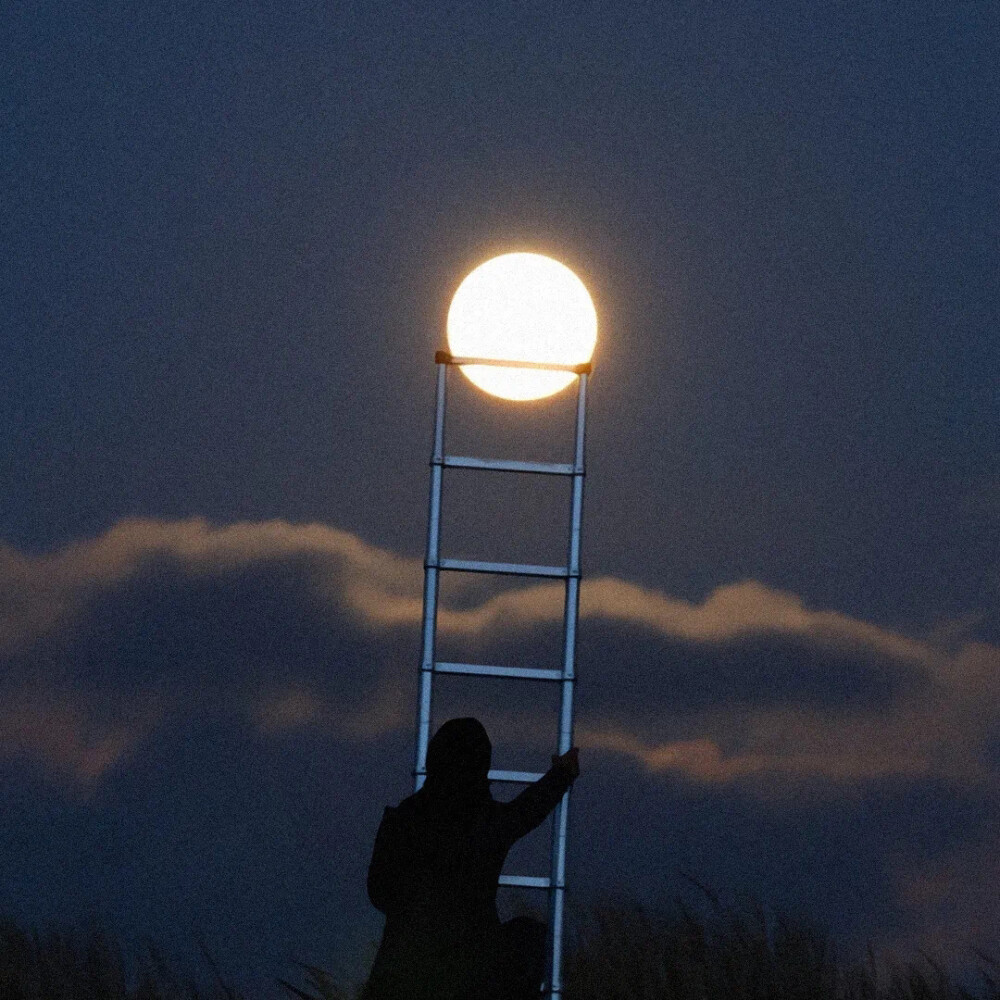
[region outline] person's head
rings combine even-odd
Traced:
[[[426,763],[427,781],[429,785],[450,789],[488,789],[488,773],[491,764],[492,746],[485,729],[476,718],[464,717],[450,720],[442,724],[429,742]]]

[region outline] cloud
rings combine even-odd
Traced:
[[[768,675],[782,651],[756,644],[736,646],[734,658],[683,660],[697,678],[715,668],[718,686],[712,699],[710,681],[698,700],[686,699],[683,684],[665,680],[667,709],[657,718],[637,707],[595,708],[579,730],[582,744],[623,754],[650,771],[712,783],[757,779],[856,784],[887,779],[912,781],[943,780],[965,786],[988,786],[997,780],[997,760],[991,750],[1000,716],[1000,650],[987,644],[967,643],[949,655],[936,648],[925,648],[915,676],[913,658],[899,662],[884,656],[858,663],[830,653],[821,644],[801,648],[801,684],[826,676],[821,699],[799,686],[781,690],[782,678]],[[732,698],[732,667],[746,670],[749,678]],[[837,671],[849,678],[852,684],[840,691],[836,683]],[[877,684],[866,678],[866,671],[875,671]]]
[[[280,521],[213,527],[200,518],[177,521],[138,519],[122,521],[97,538],[74,543],[54,553],[32,557],[0,545],[0,648],[10,650],[23,647],[72,620],[95,598],[159,560],[169,559],[192,576],[232,572],[263,563],[299,559],[317,568],[320,584],[330,596],[344,597],[348,606],[360,614],[373,616],[373,599],[377,594],[390,606],[383,619],[371,618],[384,624],[412,619],[413,612],[406,610],[420,591],[420,564],[369,545],[348,532],[316,524],[293,525]]]
[[[22,693],[6,697],[0,708],[0,760],[40,762],[50,773],[73,784],[87,789],[128,753],[143,734],[151,729],[154,719],[126,711],[116,723],[102,720],[100,711],[93,710],[79,696]]]
[[[242,713],[256,730],[273,736],[313,727],[338,738],[367,739],[411,725],[422,580],[422,562],[365,543],[349,532],[317,524],[296,525],[281,521],[220,526],[192,520],[125,520],[101,535],[37,557],[0,547],[0,654],[6,662],[4,695],[20,714],[9,716],[2,753],[37,757],[85,781],[123,759],[138,746],[152,719],[209,709]],[[889,778],[988,781],[994,767],[985,750],[1000,704],[1000,650],[985,644],[913,637],[833,611],[809,609],[800,598],[751,580],[720,586],[700,602],[685,601],[614,577],[587,579],[582,590],[580,742],[600,752],[624,755],[651,771],[713,784],[769,778],[854,782]],[[557,658],[563,590],[557,583],[528,586],[483,595],[481,578],[452,574],[442,589],[440,640],[474,646],[477,655],[505,656],[522,640]],[[145,721],[88,723],[93,705],[117,706],[125,694]],[[493,715],[509,726],[514,703]],[[520,729],[542,732],[539,720],[526,720]]]
[[[399,556],[332,527],[271,522],[218,526],[192,521],[125,521],[100,536],[40,556],[0,548],[0,762],[40,774],[72,796],[164,775],[210,774],[236,754],[252,797],[254,760],[271,760],[276,783],[289,784],[285,762],[322,758],[331,772],[329,809],[337,811],[339,767],[380,747],[408,757],[413,722],[423,573],[420,560]],[[979,940],[995,926],[996,910],[983,886],[995,874],[988,846],[935,844],[920,854],[912,847],[964,800],[995,800],[1000,768],[1000,649],[948,631],[917,638],[833,611],[811,609],[798,597],[751,580],[720,586],[701,601],[685,601],[624,580],[602,577],[585,581],[582,593],[576,733],[598,822],[623,786],[643,791],[639,811],[708,801],[728,815],[737,803],[747,823],[807,818],[812,830],[829,830],[831,816],[855,809],[869,873],[908,917],[896,945],[905,952],[916,943],[956,944],[955,932]],[[489,592],[480,577],[453,576],[442,589],[441,642],[484,662],[522,662],[525,648],[541,664],[559,662],[563,595],[560,585],[542,584]],[[465,689],[511,767],[543,765],[551,748],[557,691],[496,683],[481,711],[477,681]],[[866,791],[891,789],[890,819],[871,819]],[[634,834],[656,864],[674,862],[638,828]],[[440,713],[467,697],[438,690]],[[882,841],[903,845],[883,860]],[[924,826],[905,833],[911,811]],[[801,831],[810,851],[818,835]],[[117,770],[121,781],[101,783]]]
[[[727,753],[716,739],[706,737],[657,743],[621,729],[583,728],[578,738],[582,746],[613,751],[631,758],[652,772],[677,775],[699,782],[715,784],[750,778],[777,778],[804,781],[860,782],[890,778],[919,780],[944,777],[961,782],[984,780],[989,774],[968,756],[964,744],[959,753],[940,753],[941,741],[935,737],[920,739],[920,720],[912,719],[884,724],[867,718],[847,724],[831,724],[811,712],[775,712],[755,715],[743,729],[740,740],[753,748]],[[732,720],[701,720],[703,730],[732,733]]]
[[[42,556],[28,556],[4,546],[0,552],[0,758],[37,761],[53,776],[88,785],[136,752],[152,729],[207,712],[243,716],[250,726],[274,734],[305,725],[322,726],[334,735],[360,739],[397,728],[412,717],[411,705],[393,676],[404,659],[394,630],[373,626],[363,612],[367,589],[384,594],[389,601],[420,588],[421,566],[365,544],[351,534],[316,525],[294,526],[280,522],[215,528],[198,519],[185,521],[125,521],[102,535]]]
[[[415,624],[420,622],[422,563],[363,542],[352,533],[319,524],[296,525],[275,521],[215,527],[198,518],[181,521],[125,520],[96,539],[75,543],[51,554],[30,558],[4,545],[0,549],[0,644],[7,648],[29,642],[68,619],[99,591],[116,585],[156,559],[170,558],[193,574],[218,573],[276,560],[304,559],[314,568],[316,585],[375,628]],[[720,642],[760,633],[808,636],[818,642],[843,645],[863,645],[893,657],[928,660],[933,650],[925,643],[836,612],[808,610],[796,595],[771,589],[753,580],[719,587],[698,605],[616,578],[600,577],[585,581],[581,598],[581,616],[623,622],[691,642]],[[445,633],[482,633],[497,629],[559,622],[563,611],[562,585],[546,584],[509,590],[467,610],[443,605],[438,626]],[[455,576],[447,593],[456,598],[475,585]]]

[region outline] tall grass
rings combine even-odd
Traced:
[[[241,994],[225,984],[209,954],[202,949],[216,983],[210,988],[199,986],[192,977],[178,972],[153,945],[148,945],[136,963],[127,963],[119,945],[98,930],[87,933],[70,930],[28,931],[9,921],[0,921],[0,1000],[247,1000]]]
[[[979,955],[979,988],[971,993],[927,955],[905,964],[870,954],[864,963],[847,963],[840,958],[827,933],[807,921],[769,912],[758,904],[723,907],[711,893],[705,893],[711,905],[707,912],[697,912],[680,900],[668,907],[647,907],[632,899],[609,898],[576,912],[575,931],[565,960],[565,1000],[1000,1000],[996,963],[984,954]]]
[[[828,934],[808,921],[773,912],[756,903],[724,906],[712,892],[698,885],[708,905],[697,910],[680,899],[667,906],[648,907],[629,897],[610,897],[588,905],[575,907],[564,965],[564,1000],[1000,1000],[1000,978],[995,961],[980,953],[980,987],[973,993],[952,979],[929,955],[907,964],[879,958],[870,952],[866,961],[852,964],[841,959]],[[341,987],[321,970],[308,966],[309,982],[300,988],[284,983],[294,1000],[354,1000],[361,995],[357,987]]]
[[[756,904],[724,907],[708,892],[709,906],[696,910],[680,900],[669,906],[649,907],[629,898],[609,898],[574,910],[564,968],[565,1000],[1000,1000],[1000,971],[992,958],[979,954],[979,983],[974,989],[961,985],[927,955],[905,964],[870,956],[861,964],[842,961],[827,934],[808,922],[773,913]],[[151,945],[130,964],[112,938],[98,932],[50,931],[40,934],[0,920],[0,1000],[249,1000],[226,983],[205,948],[201,948],[213,981],[207,988],[181,973]],[[275,979],[293,1000],[356,1000],[361,994],[360,984],[341,984],[319,966],[300,964],[288,979]]]

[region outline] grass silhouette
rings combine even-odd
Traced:
[[[565,1000],[1000,1000],[996,964],[988,955],[978,953],[980,988],[971,993],[926,954],[907,964],[877,957],[871,950],[865,963],[852,964],[841,961],[828,934],[807,921],[772,912],[752,901],[742,906],[723,906],[714,894],[699,885],[710,906],[707,912],[696,912],[680,898],[668,907],[647,907],[633,899],[610,897],[576,912],[575,931],[564,967]]]
[[[0,921],[0,999],[5,1000],[248,1000],[242,995],[224,983],[212,958],[202,945],[202,950],[216,981],[213,988],[200,987],[192,977],[178,972],[154,945],[147,944],[134,968],[125,959],[121,947],[101,931],[49,930],[44,933],[26,930],[11,921]]]
[[[707,889],[702,890],[708,905],[697,910],[680,899],[666,906],[648,906],[628,897],[608,897],[574,909],[564,968],[565,1000],[1000,1000],[1000,971],[992,958],[978,952],[979,982],[974,988],[962,985],[928,955],[904,964],[870,954],[865,962],[851,964],[841,960],[827,933],[805,921],[770,911],[755,903],[725,906]],[[5,1000],[252,1000],[226,983],[207,949],[200,947],[213,979],[212,986],[199,985],[192,976],[179,972],[153,945],[147,945],[136,962],[128,963],[114,940],[100,932],[26,930],[11,921],[0,921],[0,999]],[[316,964],[296,963],[298,984],[282,977],[275,980],[292,1000],[358,1000],[361,984],[342,984]]]

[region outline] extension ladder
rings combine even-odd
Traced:
[[[433,682],[436,674],[463,675],[558,683],[561,691],[557,753],[563,754],[572,747],[574,666],[579,600],[587,382],[591,364],[561,365],[456,357],[440,350],[434,357],[437,368],[435,413],[426,554],[416,739],[415,790],[422,788],[426,774],[426,757],[430,737]],[[574,450],[572,463],[535,462],[452,456],[445,451],[445,423],[448,367],[469,364],[568,371],[578,375]],[[570,477],[571,485],[569,540],[566,566],[554,566],[453,559],[440,556],[440,536],[443,478],[444,469],[470,469]],[[565,580],[562,668],[547,669],[445,662],[435,660],[439,575],[445,571],[468,572]],[[568,789],[554,812],[549,876],[501,875],[499,885],[549,890],[547,989],[550,1000],[558,1000],[562,991],[561,976],[568,812],[570,793]],[[526,784],[540,779],[542,772],[491,769],[488,776],[492,781]]]

